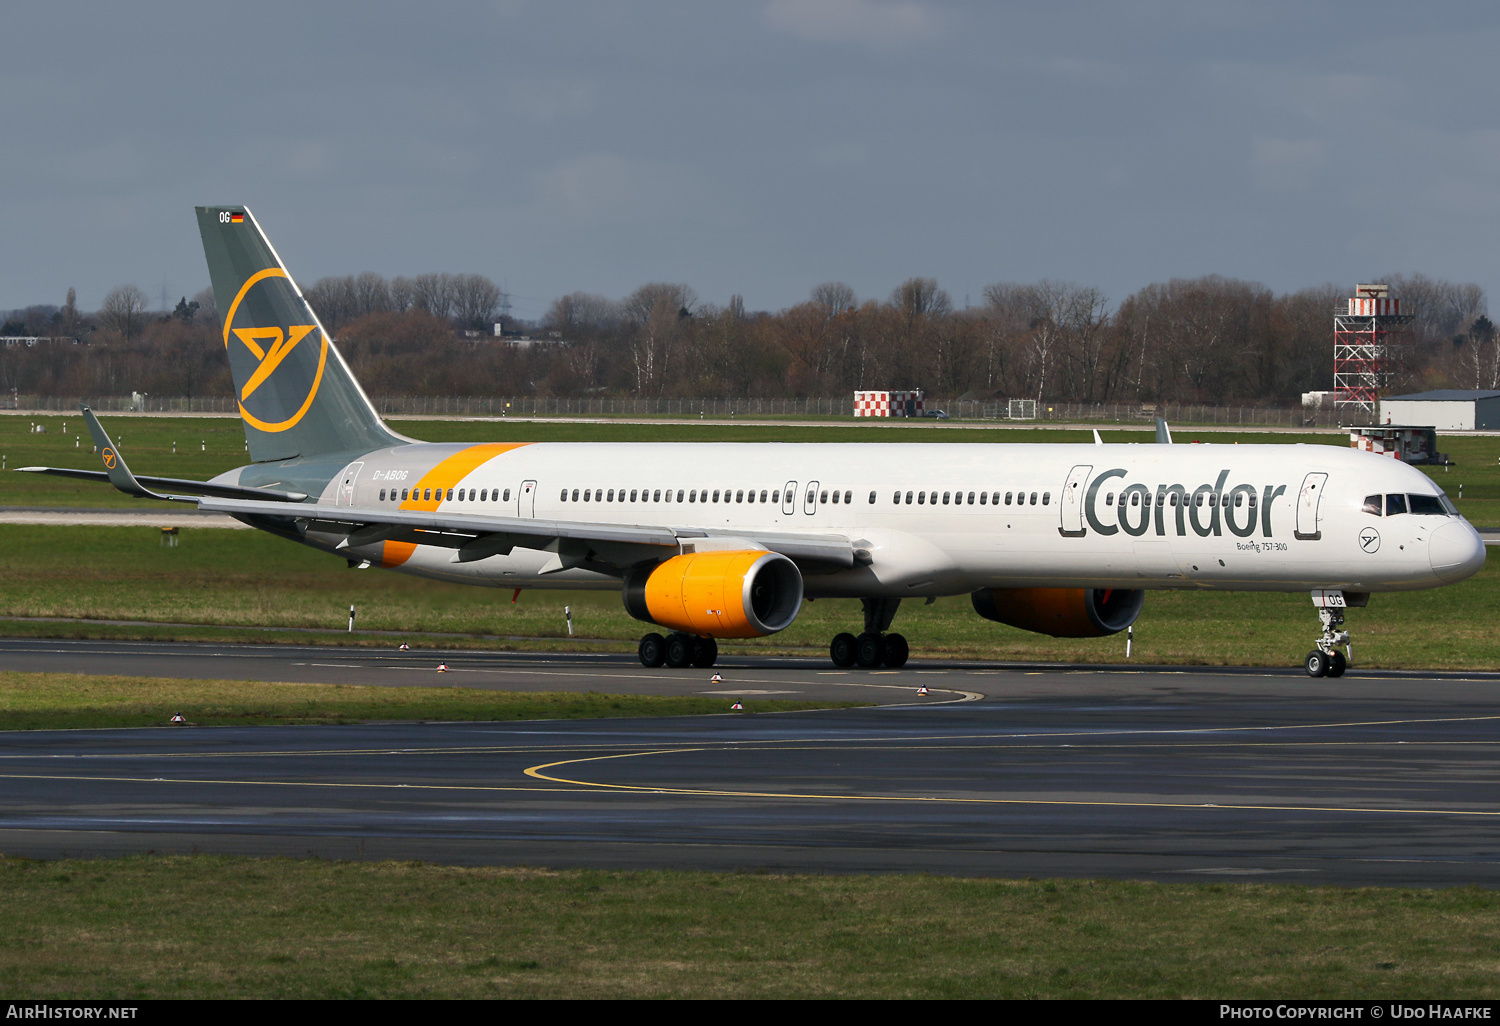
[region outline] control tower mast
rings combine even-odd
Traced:
[[[1374,423],[1378,416],[1378,401],[1399,368],[1401,349],[1408,339],[1407,325],[1415,318],[1400,311],[1400,300],[1390,296],[1388,286],[1381,284],[1358,284],[1355,295],[1347,300],[1347,310],[1334,314],[1334,384],[1336,408],[1344,422]]]

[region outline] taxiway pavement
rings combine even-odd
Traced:
[[[1117,877],[1181,880],[1247,879],[1326,884],[1494,885],[1500,868],[1500,677],[1493,675],[1360,674],[1314,681],[1294,671],[915,664],[897,674],[833,671],[810,659],[727,659],[715,686],[704,671],[648,671],[620,656],[443,652],[454,673],[435,677],[425,656],[352,650],[9,640],[0,645],[0,666],[90,671],[93,659],[112,659],[108,672],[178,676],[591,690],[874,698],[881,708],[810,713],[597,721],[9,732],[0,735],[0,851],[42,857],[152,851],[201,851],[564,866]]]

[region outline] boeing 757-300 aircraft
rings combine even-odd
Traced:
[[[382,422],[248,208],[199,207],[197,214],[251,461],[208,482],[134,476],[91,412],[84,411],[106,470],[25,469],[105,480],[132,495],[185,502],[364,565],[489,587],[619,589],[629,614],[670,632],[645,634],[638,652],[647,666],[712,666],[719,639],[769,636],[793,623],[805,598],[846,597],[863,601],[863,632],[835,636],[829,652],[838,666],[903,666],[908,642],[888,629],[903,599],[969,594],[980,617],[1056,637],[1104,636],[1134,622],[1150,589],[1310,591],[1323,628],[1305,665],[1313,676],[1340,676],[1347,664],[1344,608],[1366,604],[1371,593],[1432,588],[1464,580],[1485,563],[1483,540],[1430,478],[1399,461],[1339,447],[1316,445],[1027,444],[549,443],[431,444],[405,438]]]

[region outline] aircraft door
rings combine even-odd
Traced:
[[[536,481],[532,480],[522,481],[518,494],[517,516],[530,518],[535,516],[535,503]]]
[[[363,462],[356,462],[349,465],[345,470],[340,481],[336,496],[336,506],[353,506],[355,485],[364,464]]]
[[[803,508],[803,512],[810,515],[816,513],[818,506],[818,492],[819,482],[815,481],[809,481],[806,487],[805,500]]]
[[[1084,494],[1088,479],[1092,471],[1092,465],[1076,465],[1071,471],[1061,492],[1059,505],[1060,517],[1060,534],[1065,537],[1082,537],[1087,534],[1083,526],[1083,516]]]
[[[797,481],[788,481],[783,491],[782,506],[782,512],[786,515],[794,515],[796,512],[796,505]]]
[[[1299,492],[1297,505],[1295,537],[1300,540],[1318,540],[1322,537],[1318,525],[1318,513],[1328,474],[1321,472],[1311,472],[1306,475]]]

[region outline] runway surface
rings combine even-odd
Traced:
[[[1500,676],[1384,674],[1315,682],[1295,671],[1141,670],[925,664],[896,673],[835,672],[810,659],[726,659],[723,686],[709,684],[704,671],[649,671],[618,656],[442,653],[455,672],[439,677],[408,653],[270,647],[7,640],[0,645],[0,665],[16,669],[77,669],[157,675],[492,687],[850,697],[889,703],[865,710],[617,721],[9,732],[0,737],[0,852],[34,856],[200,851],[563,866],[859,872],[919,871],[1004,876],[1080,875],[1181,880],[1245,879],[1338,884],[1493,885],[1500,870]]]

